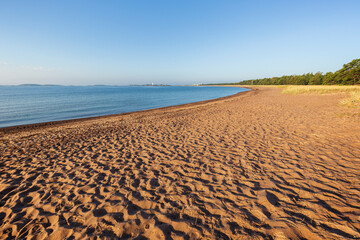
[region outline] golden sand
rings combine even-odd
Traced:
[[[260,88],[253,91],[218,100],[148,111],[84,120],[29,126],[22,128],[0,129],[0,239],[93,239],[97,237],[101,239],[347,239],[360,238],[360,116],[357,110],[339,106],[340,95],[289,95],[281,94],[282,89],[270,88]]]

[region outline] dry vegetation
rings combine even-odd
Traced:
[[[360,107],[360,91],[355,91],[350,93],[350,97],[342,100],[341,103],[343,105],[345,105],[351,107]]]
[[[348,92],[352,92],[356,91],[359,92],[360,90],[360,86],[349,86],[329,85],[314,85],[316,86],[310,85],[297,85],[299,86],[293,85],[289,85],[291,86],[286,86],[282,93],[291,94],[302,94],[306,93],[325,94],[331,93]]]
[[[282,92],[282,93],[289,94],[321,94],[342,93],[346,93],[348,97],[344,99],[339,102],[343,105],[350,107],[360,107],[360,86],[340,86],[336,85],[326,86],[306,86],[300,85],[302,86],[286,86]]]

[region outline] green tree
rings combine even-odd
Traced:
[[[343,65],[343,68],[337,71],[336,73],[338,80],[340,83],[341,84],[347,85],[356,84],[360,83],[360,59],[355,59],[349,63]]]
[[[248,85],[252,84],[257,85],[323,85],[327,85],[340,84],[347,85],[360,84],[360,59],[355,59],[350,62],[343,65],[343,68],[339,70],[334,73],[328,71],[325,75],[318,71],[316,74],[311,73],[307,73],[302,75],[296,75],[276,77],[242,81],[236,84],[241,84]]]
[[[334,74],[331,72],[327,72],[323,77],[323,84],[326,85],[330,85],[335,84],[334,78]]]

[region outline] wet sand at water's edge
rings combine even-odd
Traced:
[[[339,101],[344,95],[285,95],[277,88],[260,88],[252,91],[213,101],[121,115],[14,129],[0,129],[0,239],[85,239],[89,238],[112,239],[122,238],[139,239],[360,239],[360,110],[340,106]]]

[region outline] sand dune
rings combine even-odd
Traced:
[[[0,239],[84,239],[88,238],[113,239],[350,239],[360,239],[360,116],[357,110],[338,106],[340,95],[305,95],[291,96],[281,94],[279,89],[264,88],[214,101],[83,121],[20,129],[0,129]]]

